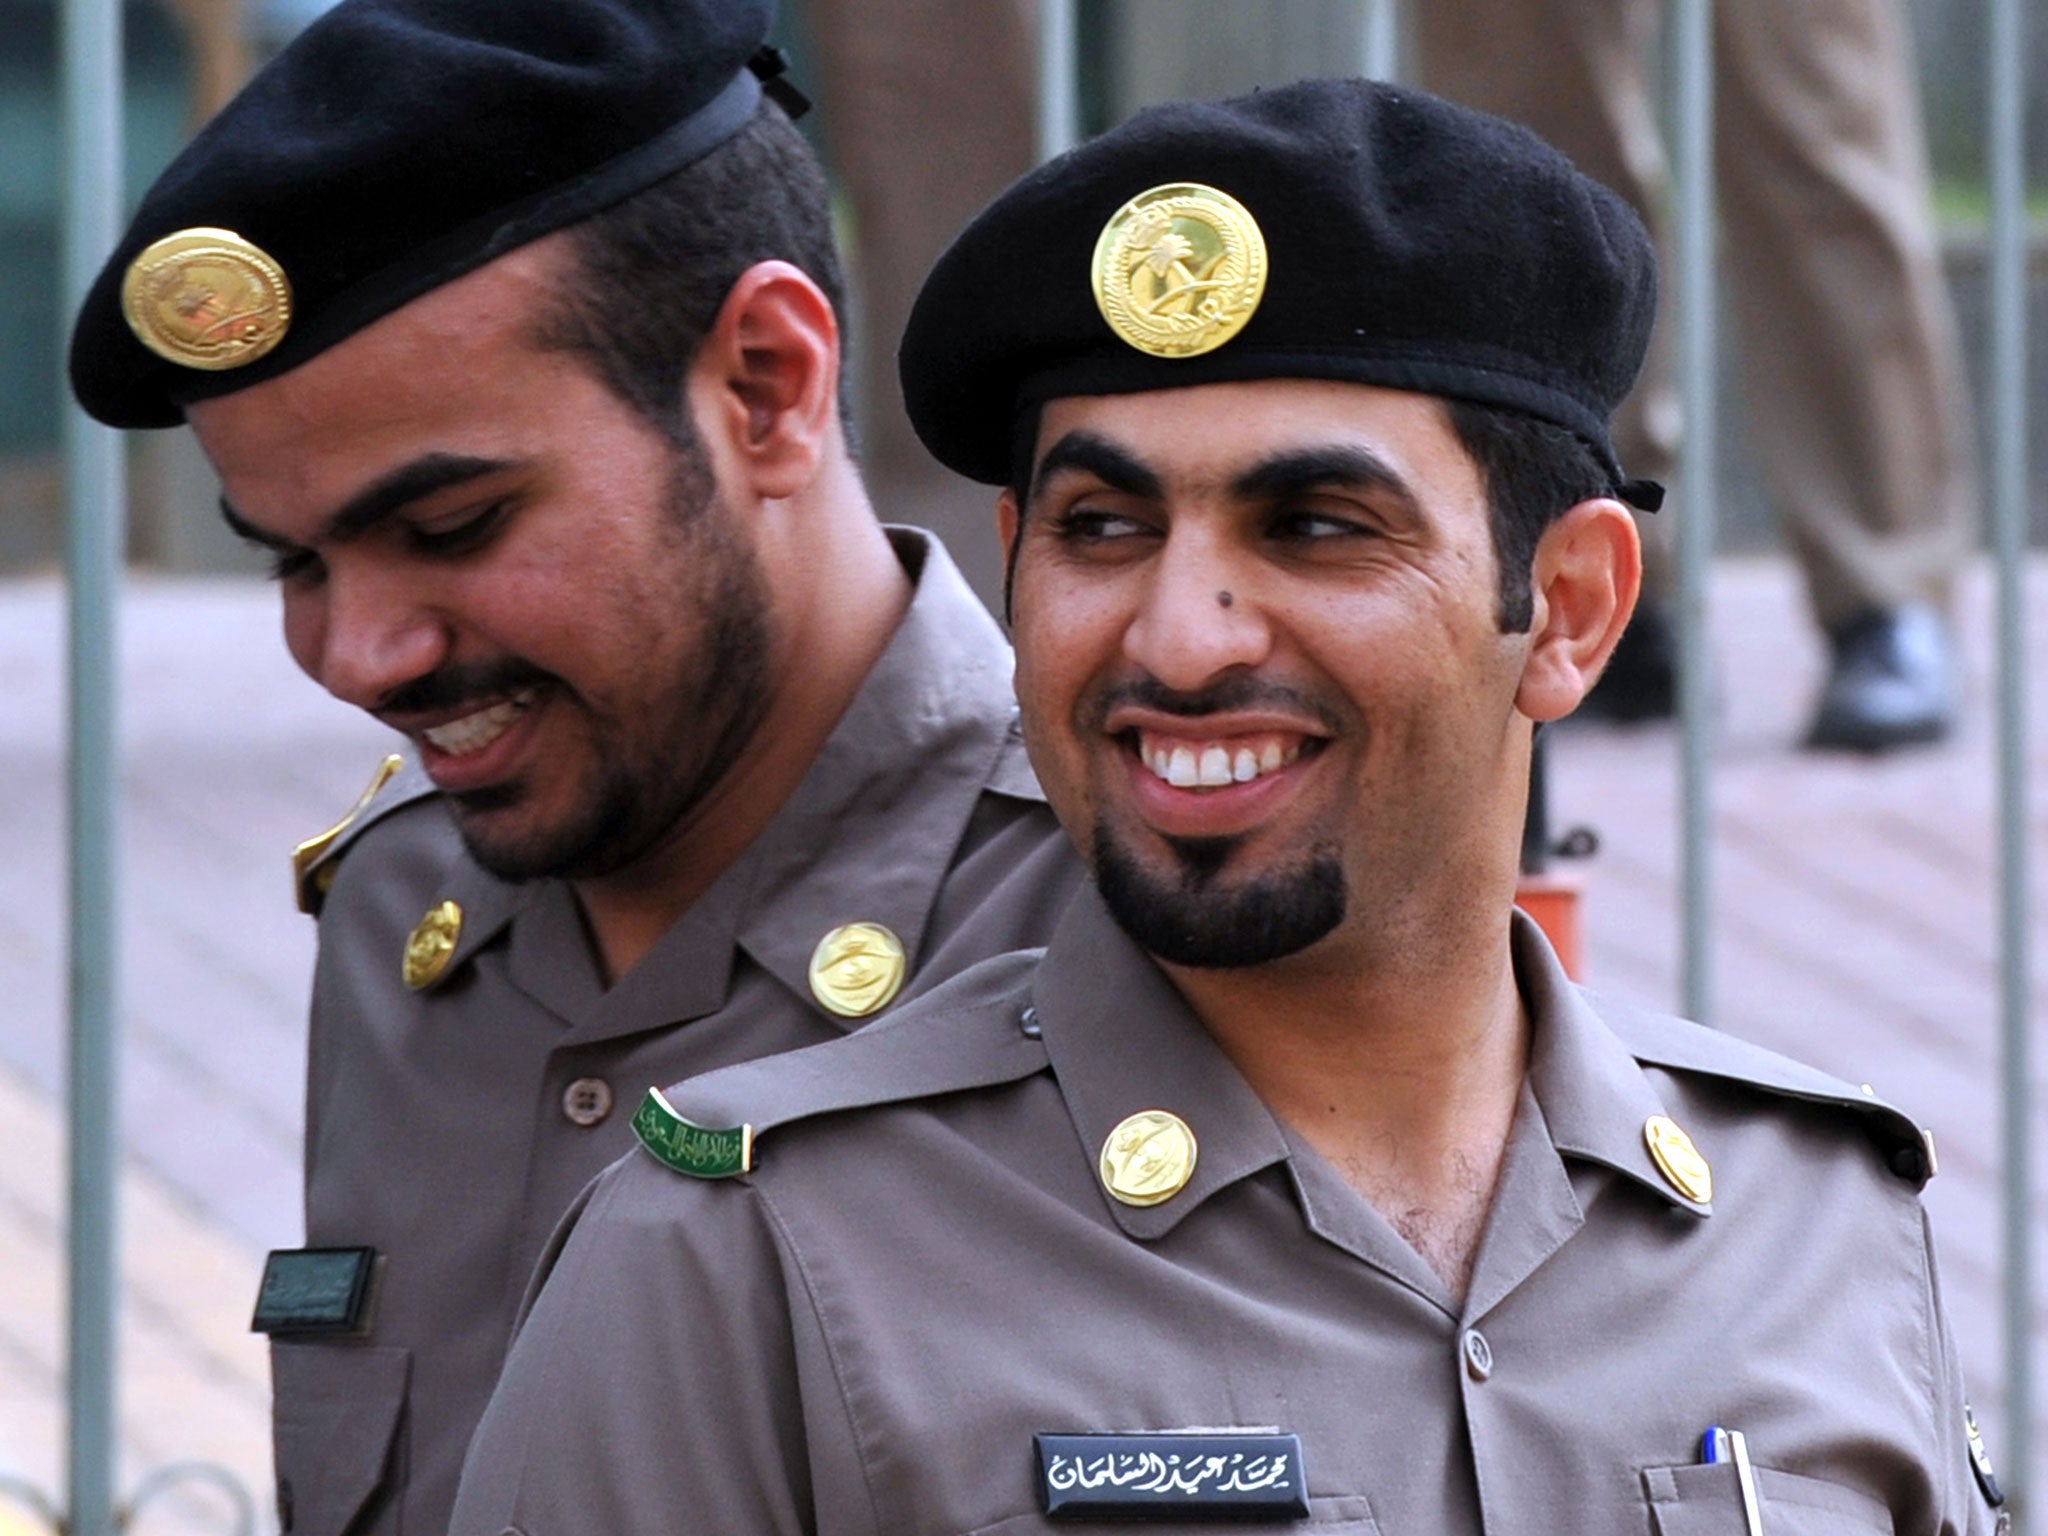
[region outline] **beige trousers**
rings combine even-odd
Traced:
[[[917,441],[904,413],[896,370],[896,350],[911,305],[932,262],[975,212],[1034,162],[1036,45],[1034,0],[808,0],[805,8],[822,71],[816,87],[829,155],[847,192],[853,216],[851,276],[858,296],[855,320],[863,475],[884,519],[920,524],[940,533],[984,602],[1001,591],[994,516],[995,493],[941,469]]]
[[[1953,574],[1972,543],[1975,513],[1970,437],[1954,328],[1932,228],[1915,76],[1897,0],[1715,0],[1715,115],[1721,251],[1750,430],[1781,522],[1804,568],[1815,617],[1835,626],[1865,608],[1922,599],[1945,607]],[[1530,125],[1647,215],[1666,205],[1667,172],[1650,93],[1649,66],[1660,8],[1647,0],[1422,0],[1413,8],[1422,85]],[[1669,478],[1678,436],[1668,258],[1665,298],[1646,376],[1617,421],[1617,445],[1628,473]],[[1652,589],[1669,589],[1670,514],[1648,519]]]

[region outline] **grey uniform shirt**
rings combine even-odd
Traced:
[[[1708,1536],[1745,1529],[1733,1467],[1699,1465],[1702,1432],[1715,1423],[1746,1433],[1770,1536],[1991,1531],[1996,1523],[1966,1460],[1962,1398],[1919,1199],[1923,1143],[1909,1121],[1832,1079],[1695,1025],[1601,1008],[1566,979],[1534,925],[1518,922],[1514,958],[1534,1023],[1530,1068],[1468,1295],[1461,1304],[1371,1206],[1265,1108],[1157,969],[1123,937],[1089,889],[1071,907],[1047,951],[992,960],[861,1036],[671,1089],[675,1109],[703,1126],[754,1125],[755,1168],[728,1180],[693,1180],[638,1152],[593,1184],[565,1224],[470,1455],[453,1527],[456,1536],[812,1532],[851,1536],[1054,1531],[1040,1508],[1034,1434],[1274,1426],[1299,1436],[1313,1532],[1398,1536]],[[1124,1116],[1163,1107],[1187,1120],[1200,1149],[1190,1184],[1150,1209],[1114,1203],[1097,1178],[1098,1149]],[[1685,1127],[1713,1168],[1711,1207],[1680,1195],[1645,1150],[1645,1121],[1663,1113]]]
[[[838,1018],[813,1001],[807,967],[820,937],[849,920],[883,924],[899,936],[914,970],[905,998],[989,955],[1045,940],[1079,870],[1039,794],[1015,732],[1008,646],[936,541],[897,530],[891,536],[918,586],[905,620],[792,799],[750,849],[616,987],[603,989],[571,892],[559,880],[507,885],[469,861],[437,796],[386,792],[347,841],[324,905],[313,1003],[307,1126],[307,1242],[376,1247],[382,1272],[368,1336],[344,1341],[274,1339],[275,1432],[280,1504],[292,1536],[442,1536],[465,1446],[500,1366],[525,1285],[549,1233],[583,1184],[633,1145],[628,1121],[650,1085],[840,1036],[863,1021]],[[411,991],[401,979],[401,951],[424,912],[448,898],[465,914],[452,963],[428,991]]]

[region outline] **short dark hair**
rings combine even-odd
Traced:
[[[1542,533],[1567,510],[1585,500],[1615,494],[1610,477],[1592,448],[1570,430],[1524,413],[1458,399],[1444,399],[1449,427],[1478,468],[1488,497],[1490,524],[1497,568],[1498,622],[1503,632],[1525,632],[1533,621],[1532,563]],[[1010,489],[1022,517],[1031,487],[1038,409],[1021,410],[1013,443]],[[1010,619],[1017,551],[1022,544],[1021,525],[1005,569],[1004,616]]]
[[[583,280],[571,286],[561,311],[542,322],[542,345],[584,354],[604,382],[629,406],[679,444],[694,446],[688,422],[678,408],[685,376],[729,291],[747,269],[765,260],[788,260],[814,279],[839,315],[845,315],[845,282],[833,236],[827,180],[814,153],[780,108],[765,98],[748,124],[716,149],[651,186],[568,229]],[[841,389],[842,422],[849,406]]]
[[[1612,478],[1592,449],[1567,428],[1517,411],[1455,399],[1444,400],[1450,429],[1479,470],[1487,494],[1497,571],[1499,626],[1503,632],[1526,632],[1533,620],[1532,564],[1536,547],[1544,531],[1568,509],[1586,500],[1615,494]]]

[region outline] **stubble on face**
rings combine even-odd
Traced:
[[[647,717],[627,718],[577,697],[563,680],[512,659],[498,666],[520,674],[518,685],[551,688],[582,708],[588,729],[585,763],[567,812],[544,824],[501,831],[494,825],[530,798],[528,787],[518,782],[452,797],[456,825],[471,856],[490,873],[513,882],[543,878],[594,879],[612,875],[644,858],[674,834],[730,772],[761,725],[773,696],[770,661],[773,645],[767,581],[719,493],[702,450],[694,442],[677,445],[672,453],[664,545],[675,569],[674,623],[702,625],[696,646]]]

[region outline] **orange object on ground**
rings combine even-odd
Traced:
[[[1584,949],[1583,909],[1583,883],[1576,878],[1549,874],[1534,875],[1524,874],[1518,884],[1515,901],[1543,930],[1556,952],[1567,974],[1575,980],[1583,979]]]

